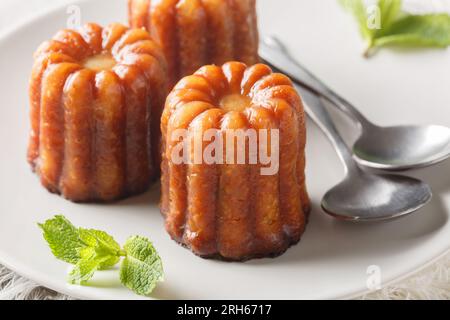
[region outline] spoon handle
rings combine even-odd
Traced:
[[[282,72],[288,75],[297,83],[315,94],[324,98],[329,101],[362,125],[369,125],[370,123],[352,104],[337,94],[320,80],[306,68],[297,62],[290,54],[286,47],[275,37],[268,37],[263,41],[261,41],[259,51],[260,57],[269,64],[274,66]]]
[[[336,151],[343,163],[347,172],[357,169],[357,166],[353,158],[352,153],[340,134],[337,129],[334,123],[319,97],[315,95],[308,90],[296,84],[293,85],[301,95],[304,102],[304,107],[310,117],[326,135],[332,143]]]

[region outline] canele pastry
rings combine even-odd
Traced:
[[[191,249],[194,253],[203,257],[239,261],[255,258],[276,256],[283,253],[292,245],[298,243],[305,229],[310,208],[310,203],[305,184],[305,148],[306,140],[305,117],[302,101],[288,77],[274,72],[267,66],[260,63],[250,67],[238,62],[231,62],[221,66],[204,66],[193,75],[181,80],[168,97],[161,122],[163,146],[161,210],[166,220],[167,231],[173,239]],[[174,156],[179,152],[180,139],[177,133],[187,129],[186,144],[191,145],[210,130],[219,132],[218,137],[237,130],[249,131],[250,128],[257,132],[279,130],[279,170],[270,175],[263,175],[261,169],[264,165],[260,159],[255,163],[223,160],[222,164],[195,160],[194,152],[181,155],[186,161],[175,160]],[[227,141],[225,137],[223,158],[230,150],[243,151],[238,147],[234,148],[235,140]],[[244,148],[248,161],[252,142],[247,139]],[[202,142],[200,151],[206,152],[210,144]],[[231,159],[238,158],[238,154],[231,154]],[[261,140],[256,143],[261,150]]]
[[[207,64],[214,64],[221,65],[228,61],[237,60],[252,65],[258,62],[258,36],[256,8],[256,0],[129,0],[129,14],[130,26],[138,28],[143,27],[150,31],[155,40],[159,42],[163,48],[168,61],[172,84],[176,83],[181,77],[191,74],[201,67]]]
[[[152,41],[149,33],[142,29],[131,29],[119,24],[112,24],[104,29],[95,24],[87,24],[78,32],[71,30],[61,30],[49,41],[42,44],[35,54],[35,60],[30,83],[31,123],[31,134],[28,153],[28,160],[41,179],[42,184],[50,191],[76,202],[111,201],[145,191],[159,171],[160,118],[167,93],[167,67],[164,55],[159,46]]]

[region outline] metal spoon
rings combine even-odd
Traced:
[[[405,216],[418,210],[431,200],[432,194],[430,187],[425,183],[413,178],[396,175],[381,175],[368,173],[360,169],[352,156],[351,152],[338,132],[328,113],[319,97],[296,84],[296,89],[300,92],[305,103],[305,108],[310,116],[329,138],[345,166],[346,176],[343,181],[326,193],[322,201],[322,207],[326,213],[338,219],[357,222],[370,221],[380,221],[393,219]]]
[[[433,125],[429,126],[408,126],[380,127],[372,123],[349,102],[334,92],[304,67],[295,61],[281,42],[276,37],[267,37],[260,44],[260,54],[261,58],[291,77],[297,83],[334,104],[359,124],[362,132],[359,138],[353,147],[354,157],[360,164],[371,168],[395,171],[405,170],[429,166],[450,158],[450,129],[446,127]]]

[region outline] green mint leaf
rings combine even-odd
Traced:
[[[91,259],[96,255],[96,251],[95,248],[91,247],[84,247],[79,250],[80,260],[86,260]]]
[[[106,233],[102,231],[95,230],[79,229],[79,235],[83,242],[88,246],[84,247],[79,250],[80,260],[74,267],[69,275],[68,281],[72,284],[83,285],[87,283],[93,276],[96,271],[109,268],[117,264],[120,260],[120,247],[114,239]]]
[[[379,10],[380,8],[381,27],[380,31],[374,36],[377,37],[379,32],[383,32],[383,30],[389,29],[393,22],[397,20],[401,13],[402,4],[402,0],[379,0],[378,4]]]
[[[55,257],[71,264],[76,264],[80,259],[79,251],[84,245],[78,236],[78,231],[64,216],[58,215],[42,224],[38,224],[43,231],[43,234],[45,239],[49,245],[51,250]]]
[[[104,261],[108,259],[108,257],[99,258],[93,257],[89,259],[82,259],[74,266],[69,275],[68,280],[69,283],[75,285],[85,285],[94,276],[95,272],[99,270],[101,265]]]
[[[430,14],[426,15],[410,15],[402,18],[392,24],[388,29],[383,31],[380,35],[374,42],[375,46],[397,45],[408,46],[435,47],[446,47],[450,45],[450,16],[446,14]]]
[[[99,257],[103,257],[107,256],[110,259],[106,259],[100,264],[99,269],[102,270],[115,266],[120,260],[120,256],[122,255],[120,246],[114,239],[114,238],[105,232],[97,230],[91,229],[85,229],[79,228],[79,237],[88,247],[80,252],[80,256],[93,255]]]
[[[122,283],[137,294],[147,296],[154,290],[158,282],[163,281],[163,266],[160,257],[151,242],[145,238],[136,236],[129,238],[125,245],[124,249],[127,255],[122,264],[120,270],[120,278]]]
[[[340,0],[341,5],[354,16],[358,24],[361,33],[363,37],[369,41],[373,38],[374,33],[375,32],[368,27],[368,18],[367,9],[365,5],[363,0]]]
[[[369,23],[370,16],[364,0],[340,0],[341,4],[355,16],[359,24],[363,36],[368,42],[368,47],[365,53],[366,57],[370,56],[374,48],[391,45],[417,47],[435,47],[444,48],[450,46],[450,15],[444,14],[410,15],[406,13],[402,12],[402,0],[378,0],[379,16],[381,25],[379,29],[370,30]]]

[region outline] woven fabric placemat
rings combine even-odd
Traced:
[[[383,289],[359,298],[365,300],[446,300],[450,300],[450,253],[448,255],[436,263],[414,276],[408,279],[393,285],[388,286]],[[25,300],[70,300],[73,298],[58,293],[42,287],[37,284],[18,275],[5,268],[0,266],[0,300],[8,300],[12,299]]]

